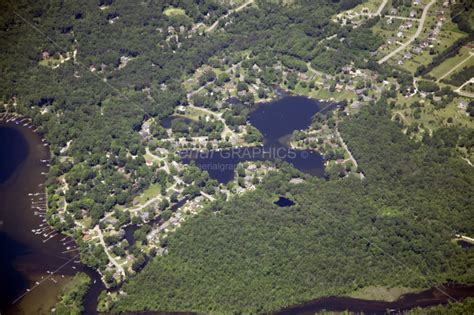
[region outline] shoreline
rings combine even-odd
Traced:
[[[0,199],[4,199],[0,205],[3,209],[0,228],[7,238],[7,243],[2,239],[2,248],[8,248],[14,252],[13,256],[2,258],[2,264],[10,266],[12,275],[16,280],[11,279],[10,283],[1,290],[5,292],[2,303],[2,311],[7,315],[29,310],[35,312],[40,310],[49,312],[56,303],[61,290],[78,271],[86,272],[93,280],[97,278],[96,273],[80,262],[75,241],[71,236],[57,231],[46,221],[47,203],[47,191],[45,185],[46,177],[49,171],[51,156],[48,143],[36,126],[32,124],[31,119],[10,113],[0,113],[0,127],[9,129],[16,130],[25,141],[27,148],[27,154],[24,160],[18,164],[5,181],[0,184]],[[16,253],[18,245],[25,249]],[[17,153],[12,149],[11,153],[14,157]],[[86,312],[91,313],[90,307]],[[98,305],[94,300],[92,304]]]
[[[392,301],[380,300],[369,300],[361,298],[350,297],[350,295],[342,296],[330,296],[317,298],[306,302],[285,307],[277,311],[269,313],[274,315],[307,314],[312,314],[323,311],[338,312],[343,312],[347,310],[350,312],[363,312],[367,314],[387,314],[387,310],[394,312],[402,312],[414,309],[419,307],[424,308],[440,305],[445,305],[450,302],[460,302],[465,299],[470,297],[474,297],[474,284],[468,284],[449,283],[426,289],[412,289],[418,292],[401,294],[398,298]],[[442,291],[438,288],[443,287]],[[442,294],[439,292],[447,292]]]

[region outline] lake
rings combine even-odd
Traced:
[[[262,147],[238,148],[211,151],[207,152],[183,152],[183,163],[189,163],[194,160],[196,165],[202,169],[207,171],[211,177],[225,184],[234,178],[234,172],[238,163],[249,161],[271,161],[280,160],[290,163],[299,170],[307,174],[320,177],[324,177],[324,159],[320,154],[311,150],[297,150],[289,148],[288,141],[294,131],[308,128],[312,122],[312,118],[317,112],[335,107],[337,105],[325,103],[299,96],[285,96],[272,102],[259,104],[249,115],[249,122],[261,132],[264,138]]]
[[[7,122],[3,118],[0,122],[0,314],[15,314],[22,313],[29,314],[48,313],[62,287],[69,282],[72,276],[80,270],[87,273],[97,282],[89,292],[88,307],[92,309],[96,307],[96,300],[102,285],[96,273],[79,262],[76,251],[67,251],[75,246],[72,240],[51,230],[44,219],[44,187],[45,175],[49,168],[49,148],[39,135],[29,125],[25,126],[21,123],[13,121]],[[51,273],[69,261],[71,261],[51,277]]]

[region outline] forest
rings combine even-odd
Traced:
[[[61,293],[58,298],[58,302],[56,304],[52,313],[58,315],[75,314],[81,314],[84,310],[83,305],[83,301],[86,294],[92,282],[88,275],[84,273],[77,273],[72,279],[61,291]]]
[[[461,302],[454,302],[447,305],[441,305],[433,307],[425,308],[418,308],[411,310],[406,314],[411,315],[434,315],[441,314],[448,315],[471,314],[474,309],[474,298],[468,298]]]
[[[465,135],[455,129],[441,132],[420,143],[415,142],[401,132],[401,127],[389,119],[388,107],[383,100],[342,123],[341,131],[366,176],[364,182],[355,177],[331,182],[308,177],[304,184],[293,185],[288,181],[298,173],[289,167],[268,177],[258,189],[219,206],[211,208],[190,220],[168,239],[169,255],[155,259],[138,275],[127,282],[122,288],[127,294],[114,305],[113,310],[122,311],[150,310],[245,313],[267,312],[322,296],[347,294],[363,287],[376,286],[423,288],[450,281],[469,282],[474,280],[472,269],[474,255],[451,241],[455,233],[473,233],[472,205],[474,196],[474,171],[452,153],[452,144],[462,140]],[[290,196],[297,204],[288,208],[279,208],[271,201],[281,193]]]

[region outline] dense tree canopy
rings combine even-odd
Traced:
[[[220,211],[213,213],[213,208],[190,220],[168,240],[169,255],[155,259],[143,272],[128,282],[122,289],[128,294],[114,306],[116,310],[188,310],[206,312],[263,312],[322,296],[348,293],[360,288],[373,285],[392,286],[425,287],[450,280],[472,281],[474,275],[469,267],[473,262],[472,252],[463,250],[451,240],[455,232],[474,233],[470,206],[474,200],[474,171],[444,147],[436,143],[453,135],[435,136],[433,140],[418,144],[409,139],[389,117],[385,106],[379,105],[366,110],[343,124],[341,130],[366,176],[365,181],[355,178],[325,182],[314,178],[301,185],[288,184],[292,171],[288,170],[270,176],[257,191],[245,195],[223,205]],[[280,208],[273,204],[274,197],[285,193],[293,198],[297,205],[287,208]],[[157,288],[156,283],[166,284]]]

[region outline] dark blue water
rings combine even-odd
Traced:
[[[28,155],[28,147],[27,143],[21,133],[16,129],[5,127],[0,127],[0,184],[8,180],[18,168]]]
[[[287,198],[280,196],[278,200],[274,203],[280,207],[289,207],[295,204],[293,201]]]
[[[28,246],[17,241],[4,232],[0,229],[0,282],[2,283],[0,286],[0,311],[3,311],[4,308],[28,287],[28,282],[25,276],[18,271],[15,263],[18,257],[27,255],[30,250]]]
[[[210,176],[222,183],[226,183],[233,179],[237,164],[246,161],[286,161],[302,172],[315,176],[324,176],[324,161],[321,155],[313,151],[307,150],[293,150],[288,147],[287,142],[293,131],[309,128],[313,115],[321,110],[327,108],[328,104],[323,104],[305,97],[295,96],[286,96],[273,102],[259,105],[249,116],[249,122],[261,132],[264,138],[264,147],[236,148],[219,151],[214,151],[201,153],[197,152],[185,152],[182,159],[186,164],[193,160],[199,168],[208,171]]]
[[[313,116],[327,105],[322,104],[314,100],[305,97],[297,96],[287,96],[272,102],[261,104],[250,114],[249,121],[255,127],[263,134],[265,141],[265,145],[270,146],[281,146],[285,136],[289,135],[296,130],[305,129],[310,126]]]

